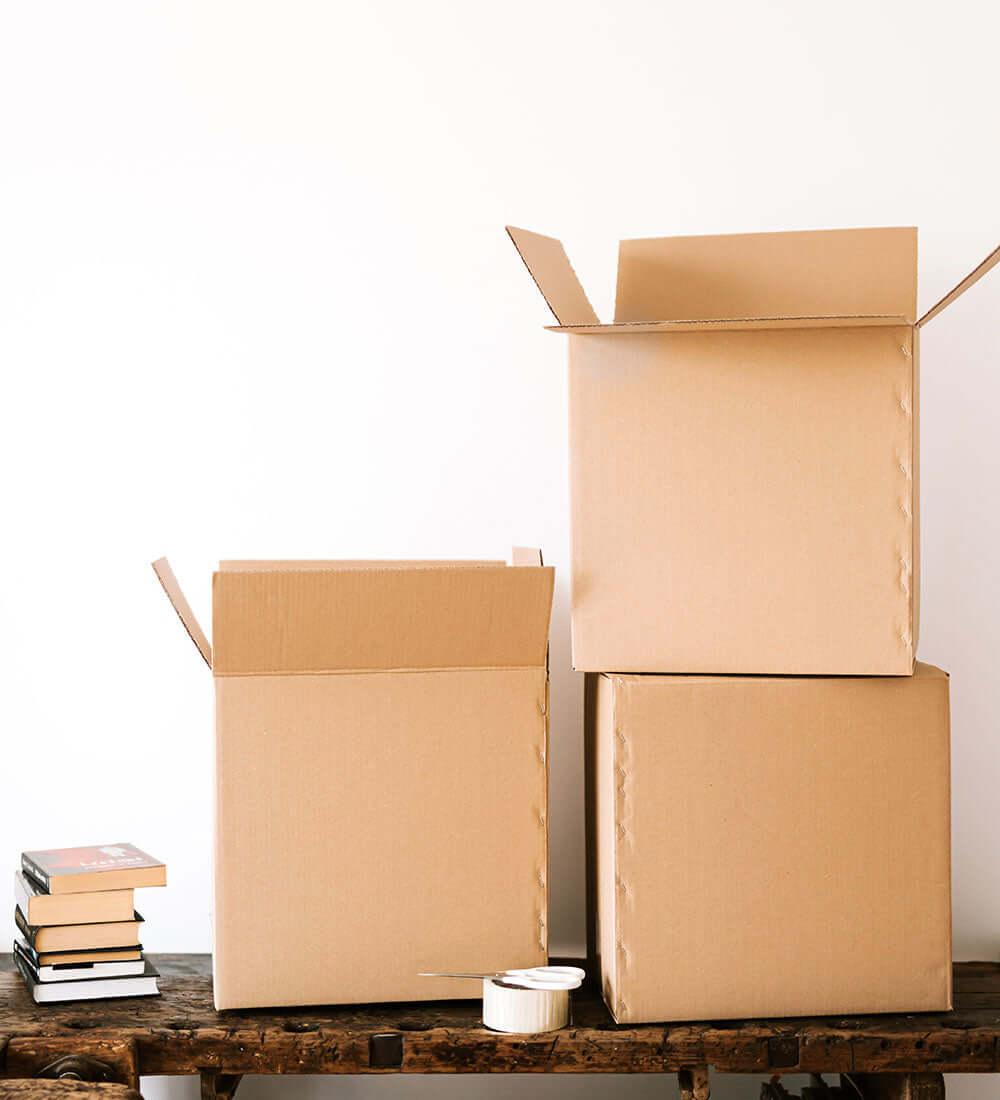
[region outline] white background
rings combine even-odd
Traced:
[[[553,628],[552,874],[554,950],[582,942],[581,680],[568,671],[565,347],[502,228],[509,222],[561,236],[600,314],[610,316],[618,237],[893,224],[921,226],[921,308],[927,307],[999,242],[996,52],[998,9],[981,3],[621,2],[390,3],[12,3],[0,7],[0,344],[4,537],[0,578],[0,708],[7,772],[0,804],[0,863],[14,869],[20,848],[131,839],[167,859],[171,886],[142,898],[150,950],[209,949],[212,697],[210,677],[161,594],[147,563],[166,552],[207,627],[212,564],[220,557],[500,556],[514,542],[541,544],[560,575]],[[1000,895],[994,844],[1000,761],[994,655],[1000,635],[997,573],[1000,373],[999,271],[929,326],[923,340],[922,420],[924,573],[921,655],[953,672],[955,955],[996,958]],[[598,1095],[609,1081],[404,1081],[246,1082],[245,1095],[479,1095]],[[665,1094],[663,1080],[634,1078],[613,1087],[641,1097]],[[719,1086],[716,1095],[757,1095],[756,1081]],[[986,1079],[963,1084],[961,1095],[988,1095]],[[171,1097],[194,1096],[192,1081],[170,1084]]]

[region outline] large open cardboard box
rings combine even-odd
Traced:
[[[588,828],[591,956],[597,955],[605,999],[619,1023],[942,1010],[951,1007],[949,678],[938,668],[918,663],[913,677],[849,678],[593,675],[587,677]]]
[[[573,660],[575,668],[590,671],[895,675],[912,673],[918,630],[918,338],[920,328],[1000,261],[1000,249],[917,321],[917,232],[913,227],[632,240],[620,242],[615,323],[600,325],[559,241],[515,228],[508,232],[569,341],[570,387]]]
[[[412,1000],[478,996],[475,983],[418,978],[419,971],[486,971],[543,964],[547,956],[547,641],[554,576],[537,551],[515,551],[515,569],[498,562],[223,562],[213,578],[213,644],[209,644],[165,559],[154,566],[167,594],[214,676],[216,689],[217,810],[215,840],[214,987],[217,1008]]]

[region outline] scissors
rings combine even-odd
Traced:
[[[435,973],[423,972],[418,976],[444,978],[458,978],[497,981],[508,987],[533,990],[557,991],[577,989],[585,978],[585,971],[580,968],[571,966],[540,966],[529,968],[513,969],[491,973]]]

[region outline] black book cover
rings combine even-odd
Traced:
[[[23,979],[28,987],[29,991],[33,993],[34,988],[37,982],[21,953],[15,952],[13,957],[16,965]]]
[[[37,955],[33,960],[31,954],[22,947],[16,940],[13,945],[13,951],[15,959],[19,966],[23,963],[30,973],[35,981],[39,981],[38,970]]]
[[[28,943],[34,948],[38,931],[38,927],[29,925],[19,906],[15,906],[15,924]]]
[[[22,853],[21,858],[21,866],[24,873],[38,885],[42,892],[49,893],[49,878],[46,872],[33,860],[26,853]]]

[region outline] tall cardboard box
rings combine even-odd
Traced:
[[[214,909],[214,989],[217,1008],[432,999],[475,995],[469,982],[420,979],[419,971],[487,971],[545,963],[547,955],[547,644],[553,576],[536,552],[515,552],[516,569],[501,563],[223,562],[213,577],[213,645],[209,645],[165,560],[154,565],[166,592],[213,674],[216,691],[216,805]]]
[[[600,324],[558,240],[517,229],[508,231],[569,342],[572,554],[572,634],[574,667],[589,671],[904,675],[912,672],[918,632],[918,340],[920,328],[1000,260],[999,250],[917,321],[917,231],[911,227],[621,241],[614,324]]]
[[[871,678],[606,675],[588,677],[587,721],[592,933],[606,1002],[619,1023],[685,1020],[941,1010],[951,1007],[949,722],[948,678],[938,668],[918,663],[913,677]]]

